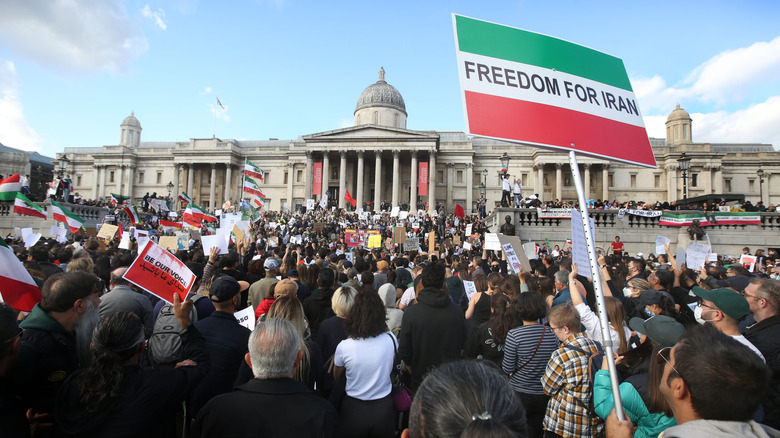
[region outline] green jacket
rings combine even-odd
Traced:
[[[673,417],[668,417],[662,413],[651,413],[645,404],[640,395],[630,383],[622,383],[619,387],[623,408],[637,428],[634,435],[635,438],[646,438],[655,437],[668,428],[677,424]],[[614,407],[614,403],[608,370],[599,370],[594,377],[594,408],[598,416],[605,420]]]

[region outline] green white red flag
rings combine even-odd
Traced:
[[[254,178],[260,181],[264,181],[264,171],[254,164],[247,159],[245,163],[244,175],[248,177]]]
[[[15,174],[7,178],[0,180],[0,201],[13,201],[16,197],[17,192],[21,191],[21,180],[19,174]]]
[[[266,202],[266,199],[259,197],[253,197],[250,203],[254,208],[260,208],[264,206]]]
[[[39,207],[30,200],[21,192],[17,192],[14,201],[14,206],[13,211],[18,214],[42,218],[46,219],[48,216],[46,211]]]
[[[188,204],[192,202],[190,197],[184,192],[181,192],[178,197],[179,197],[180,200],[188,203]]]
[[[111,199],[113,203],[120,204],[120,205],[126,203],[129,198],[118,194],[111,193]]]
[[[3,239],[0,239],[0,300],[9,304],[15,309],[21,311],[30,312],[36,303],[41,302],[41,291],[29,273],[15,255],[13,251],[6,243]]]
[[[131,224],[137,224],[141,223],[140,214],[139,214],[136,206],[129,206],[124,208],[124,212],[128,215],[129,220]]]
[[[216,221],[216,217],[210,214],[205,210],[199,207],[193,203],[190,203],[187,207],[182,217],[183,218],[183,222],[191,225],[201,227],[201,221],[204,220],[210,222]]]
[[[595,50],[553,37],[453,14],[459,74],[467,129],[471,134],[525,143],[533,146],[563,150],[574,150],[581,154],[654,168],[656,164],[635,95],[621,59]]]
[[[55,201],[51,201],[53,217],[54,221],[62,222],[68,226],[72,233],[76,233],[80,229],[86,221],[68,209],[62,206]]]
[[[266,198],[265,194],[260,190],[258,185],[256,181],[249,177],[245,177],[243,184],[243,192],[259,197]]]

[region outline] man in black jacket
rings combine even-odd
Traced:
[[[320,324],[325,320],[335,315],[331,306],[331,301],[334,291],[333,286],[335,282],[335,272],[331,269],[327,267],[320,271],[317,282],[318,286],[317,290],[303,302],[303,307],[305,316],[309,323],[312,335],[312,339],[316,339]]]
[[[780,281],[768,279],[757,279],[752,280],[742,293],[747,300],[752,314],[757,322],[745,330],[744,335],[763,355],[770,370],[770,380],[763,403],[765,417],[763,423],[777,429],[780,428]]]
[[[323,437],[341,436],[337,426],[339,418],[334,406],[301,383],[291,379],[302,358],[298,334],[291,322],[272,318],[258,324],[249,340],[249,352],[246,356],[246,361],[252,368],[255,378],[237,388],[232,392],[215,397],[202,408],[193,425],[191,437],[229,436],[236,438],[257,436],[261,433],[265,436]]]
[[[445,267],[437,262],[424,267],[421,275],[423,288],[417,295],[417,303],[405,310],[399,343],[399,353],[401,357],[410,368],[412,378],[411,387],[415,391],[429,370],[445,362],[459,359],[465,342],[465,320],[463,312],[442,289],[445,279]]]

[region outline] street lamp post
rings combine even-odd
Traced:
[[[172,191],[174,186],[172,182],[169,181],[169,182],[166,187],[167,187],[169,199],[171,197]]]
[[[684,151],[678,160],[679,165],[682,172],[683,184],[683,200],[688,198],[687,173],[690,167],[691,157],[688,157]]]
[[[509,155],[505,152],[504,152],[500,159],[501,164],[503,173],[508,173],[509,163],[511,159]]]
[[[482,173],[483,177],[483,182],[481,188],[482,188],[482,192],[481,194],[483,198],[486,197],[486,181],[488,173],[488,171],[487,169],[483,169]]]
[[[761,169],[759,168],[756,173],[759,178],[760,196],[760,202],[763,202],[763,183],[765,172]]]
[[[70,161],[64,153],[59,159],[59,163],[60,177],[64,176],[65,169],[66,169],[69,162]]]

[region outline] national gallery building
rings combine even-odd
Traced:
[[[449,213],[460,203],[468,214],[475,210],[475,203],[484,192],[489,210],[501,200],[501,157],[505,152],[510,158],[508,174],[522,181],[523,196],[538,194],[542,200],[574,200],[577,196],[566,154],[452,131],[420,131],[406,129],[407,111],[403,98],[397,89],[385,81],[385,71],[380,69],[378,81],[366,88],[358,98],[352,127],[300,136],[294,140],[255,140],[243,141],[217,138],[191,139],[187,142],[141,141],[142,125],[132,113],[122,122],[119,145],[67,148],[56,157],[69,159],[65,172],[71,175],[75,192],[85,199],[106,197],[113,193],[129,196],[136,202],[148,192],[163,195],[186,192],[196,204],[213,211],[229,199],[233,205],[241,198],[243,168],[246,159],[265,171],[265,180],[259,186],[268,199],[267,209],[281,211],[303,207],[309,198],[319,201],[323,193],[343,208],[345,190],[357,201],[358,208],[369,202],[375,207],[386,201],[394,206],[443,205]],[[688,197],[717,193],[743,194],[755,204],[762,198],[767,205],[780,203],[780,189],[772,187],[780,183],[780,153],[767,144],[693,143],[691,117],[679,105],[668,115],[666,139],[650,138],[658,168],[650,169],[581,156],[577,159],[588,199],[631,200],[651,202],[682,199],[683,195],[683,173],[678,161],[684,153],[690,160],[686,176]],[[321,181],[315,188],[315,170],[318,175]]]

